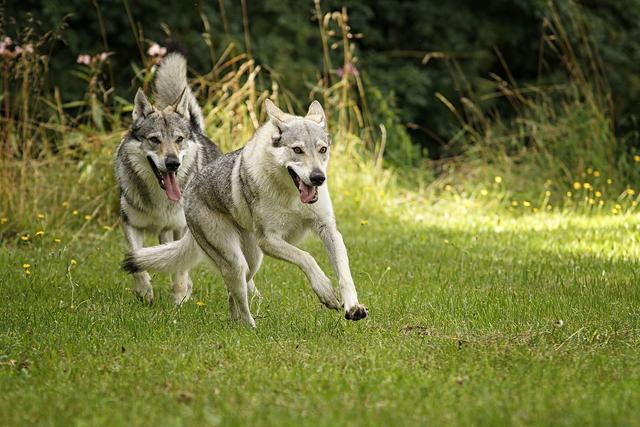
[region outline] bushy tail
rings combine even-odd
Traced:
[[[188,86],[187,77],[187,61],[185,57],[182,53],[176,51],[170,53],[165,57],[156,74],[155,82],[156,100],[156,106],[161,109],[174,104],[178,101],[184,90],[186,90],[185,96],[188,96],[190,121],[203,133],[204,127],[204,120],[202,111],[195,97]]]
[[[186,271],[196,266],[202,258],[202,253],[197,243],[188,230],[183,237],[179,240],[156,246],[143,248],[128,253],[122,263],[122,269],[129,273],[135,273],[143,271],[151,271],[172,273]]]

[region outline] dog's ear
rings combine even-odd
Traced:
[[[176,112],[183,117],[188,117],[189,107],[189,98],[187,92],[187,85],[183,90],[177,100],[172,106],[175,111]]]
[[[140,118],[144,118],[152,112],[153,112],[153,107],[140,87],[136,94],[134,101],[134,108],[132,113],[132,117],[134,122]]]
[[[270,99],[266,99],[265,104],[266,110],[270,120],[281,132],[288,126],[286,122],[287,116],[284,112],[277,107]]]
[[[307,114],[305,118],[315,122],[321,126],[321,127],[326,128],[326,117],[323,108],[318,100],[314,100],[310,105]]]

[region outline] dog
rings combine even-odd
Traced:
[[[115,174],[120,193],[120,210],[124,233],[130,252],[143,247],[144,232],[157,234],[161,244],[181,238],[186,229],[182,191],[199,170],[222,154],[217,146],[205,136],[203,114],[194,96],[188,86],[186,72],[186,58],[181,53],[175,52],[167,55],[158,69],[155,81],[156,104],[152,105],[140,88],[136,93],[132,115],[133,123],[118,147],[115,157]],[[146,303],[152,303],[154,296],[149,273],[142,271],[134,273],[134,294]],[[193,286],[187,272],[172,277],[174,303],[179,304],[189,299]]]
[[[227,289],[230,315],[233,320],[240,320],[255,328],[255,322],[251,314],[247,296],[255,286],[252,279],[262,263],[263,253],[296,265],[303,271],[320,301],[327,307],[338,310],[342,307],[346,320],[360,320],[368,315],[368,309],[359,303],[349,266],[347,251],[337,226],[326,180],[326,171],[329,159],[330,143],[325,114],[319,102],[313,101],[304,117],[284,113],[270,101],[265,100],[268,121],[260,127],[242,149],[218,157],[194,177],[185,195],[185,213],[188,230],[180,240],[153,247],[135,249],[123,260],[122,268],[133,275],[145,270],[183,274],[204,259],[208,259],[219,269]],[[324,243],[339,284],[342,303],[336,298],[331,282],[311,255],[295,246],[312,229]]]

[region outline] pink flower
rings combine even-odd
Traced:
[[[349,75],[357,76],[359,75],[359,71],[356,67],[356,66],[351,63],[348,63],[345,67]],[[344,69],[341,67],[336,70],[336,75],[340,78],[342,78],[345,73]]]
[[[90,65],[91,61],[91,56],[86,54],[82,54],[78,56],[77,61],[78,64]]]
[[[101,62],[105,61],[107,58],[114,54],[114,52],[103,52],[97,55],[96,54],[96,59]]]
[[[0,44],[3,44],[4,46],[8,46],[12,44],[12,39],[10,37],[6,36]]]
[[[167,52],[167,48],[163,47],[156,43],[153,43],[149,48],[147,52],[148,56],[159,57],[164,57]]]

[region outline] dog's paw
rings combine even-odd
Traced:
[[[152,305],[154,300],[154,297],[153,288],[149,287],[150,288],[140,289],[136,289],[134,290],[134,294],[139,301],[147,305]]]
[[[331,309],[340,310],[342,305],[336,296],[335,292],[332,286],[331,281],[326,277],[324,277],[317,281],[312,281],[312,287],[321,303],[327,307]]]
[[[365,306],[360,304],[357,304],[345,311],[345,319],[355,321],[365,318],[368,314],[368,310]]]
[[[185,291],[187,292],[174,292],[173,297],[175,306],[176,305],[181,305],[189,300],[191,296],[191,292],[189,291]]]
[[[342,307],[342,305],[338,299],[333,291],[330,291],[332,292],[325,295],[321,299],[322,304],[326,306],[327,308],[336,310],[340,310]]]

